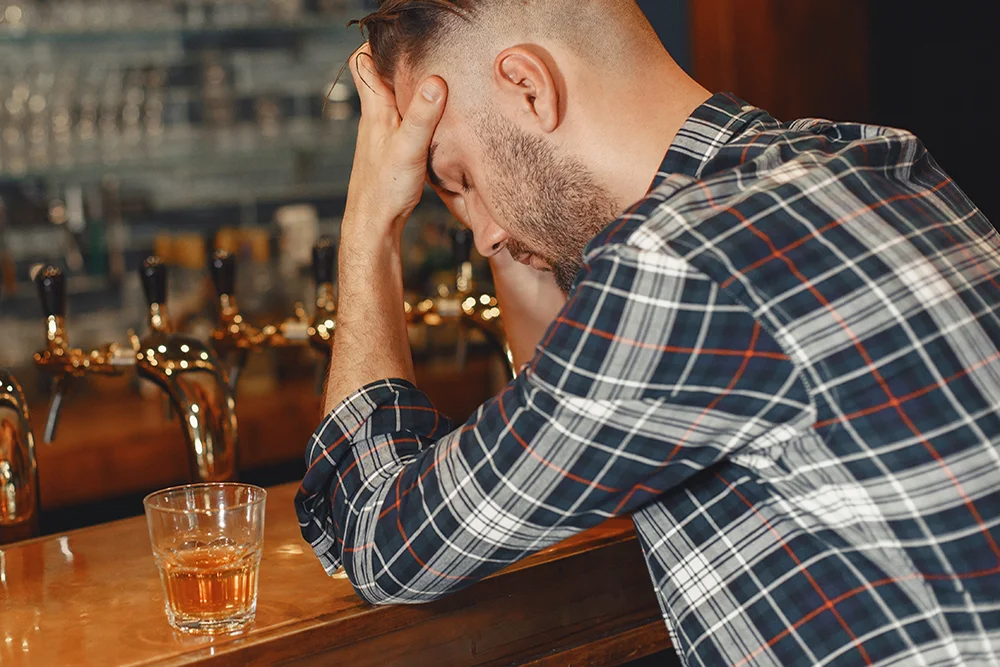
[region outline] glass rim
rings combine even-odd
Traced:
[[[168,513],[183,514],[212,514],[243,509],[265,502],[268,490],[256,485],[237,482],[202,482],[187,484],[177,485],[149,493],[143,499],[144,510]],[[154,506],[150,503],[155,497],[164,496],[178,491],[205,488],[224,488],[224,487],[249,489],[260,493],[259,497],[229,506],[213,509],[200,508],[186,509]]]

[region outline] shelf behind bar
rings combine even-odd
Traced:
[[[224,129],[194,129],[181,133],[168,134],[154,143],[147,139],[132,145],[122,144],[111,149],[96,140],[90,150],[79,149],[63,163],[53,157],[46,163],[24,163],[22,168],[13,168],[9,156],[0,166],[0,184],[35,179],[63,182],[95,182],[106,176],[133,177],[140,173],[182,170],[191,175],[218,173],[233,176],[258,169],[268,170],[278,162],[328,156],[343,156],[343,166],[350,167],[356,135],[356,122],[349,121],[304,122],[270,136],[253,124]]]
[[[346,25],[349,20],[359,18],[360,9],[340,11],[331,16],[319,16],[294,20],[255,21],[249,23],[190,25],[184,25],[178,22],[161,25],[98,25],[62,26],[51,28],[36,28],[6,25],[0,26],[0,44],[25,45],[38,42],[87,42],[135,40],[140,41],[156,38],[176,38],[180,39],[205,36],[223,36],[259,33],[271,37],[282,34],[347,35]]]

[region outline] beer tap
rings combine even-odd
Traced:
[[[314,349],[329,356],[336,323],[336,300],[334,290],[334,268],[337,250],[336,245],[330,237],[321,237],[313,249],[313,274],[315,286],[315,308],[313,318],[308,330],[309,340]]]
[[[45,431],[45,442],[53,441],[64,396],[71,379],[89,374],[120,375],[133,366],[139,376],[154,383],[167,395],[174,413],[178,415],[188,452],[190,475],[193,481],[217,481],[234,479],[237,471],[237,427],[234,396],[230,390],[225,373],[210,347],[198,339],[174,333],[171,329],[166,308],[166,267],[154,256],[145,261],[140,270],[143,287],[149,306],[148,316],[149,330],[143,338],[129,331],[129,348],[114,343],[89,351],[70,347],[65,325],[66,293],[65,277],[59,269],[50,266],[39,269],[33,278],[38,287],[46,319],[47,348],[33,356],[37,367],[54,375],[53,395]]]
[[[329,354],[336,321],[336,310],[333,283],[333,268],[336,246],[328,237],[322,237],[313,250],[313,269],[315,284],[314,314],[309,317],[303,304],[295,303],[295,316],[276,324],[268,324],[258,329],[250,324],[240,312],[235,295],[236,263],[232,254],[224,250],[214,252],[211,267],[211,276],[219,299],[220,325],[210,334],[213,344],[220,355],[237,356],[230,370],[230,383],[234,388],[250,351],[260,349],[290,347],[308,345],[325,355]]]
[[[24,394],[16,379],[8,373],[0,369],[0,544],[28,538],[37,535],[39,528],[39,496],[37,467],[34,438],[30,424],[29,413]]]
[[[220,357],[224,359],[235,354],[238,359],[230,365],[229,382],[231,389],[235,390],[241,372],[246,363],[249,352],[263,345],[265,338],[261,331],[252,326],[243,318],[238,306],[235,293],[235,259],[232,254],[224,250],[219,250],[213,256],[210,266],[211,277],[219,299],[220,326],[211,332],[211,341]]]
[[[456,229],[451,232],[453,257],[457,270],[454,286],[440,285],[435,296],[422,300],[415,305],[405,304],[408,323],[440,327],[445,321],[459,319],[459,346],[458,355],[460,363],[464,363],[468,332],[471,327],[483,333],[491,347],[505,360],[509,377],[513,378],[516,374],[512,354],[506,340],[500,310],[496,296],[485,292],[479,293],[474,283],[471,256],[473,244],[473,235],[468,229]]]

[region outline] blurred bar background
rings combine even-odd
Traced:
[[[243,313],[256,322],[280,322],[311,297],[311,248],[323,234],[336,239],[352,159],[359,103],[349,74],[333,83],[361,36],[344,26],[373,4],[364,0],[0,0],[0,367],[16,373],[31,404],[38,438],[51,386],[32,366],[32,353],[44,346],[42,315],[28,269],[39,263],[59,266],[67,276],[70,327],[75,345],[92,348],[143,327],[148,308],[136,269],[153,253],[169,267],[169,302],[176,327],[205,340],[219,321],[208,267],[213,250],[227,250],[237,259],[237,291]],[[997,52],[987,46],[986,2],[918,3],[889,0],[639,0],[665,43],[681,64],[712,90],[730,90],[782,119],[815,116],[897,125],[915,131],[988,216],[1000,216],[992,161],[984,155],[998,132],[988,118]],[[179,438],[155,391],[133,377],[84,379],[74,390],[56,441],[38,445],[44,532],[141,512],[137,501],[146,491],[186,480]],[[239,387],[242,479],[265,484],[301,476],[303,447],[318,419],[317,379],[323,360],[304,349],[276,349],[251,356]],[[465,341],[450,327],[422,327],[412,333],[421,380],[451,417],[461,421],[503,382],[503,368],[481,336]],[[449,294],[456,270],[450,215],[430,196],[407,227],[406,287],[414,302]],[[490,291],[488,266],[474,254],[472,275],[483,291]]]

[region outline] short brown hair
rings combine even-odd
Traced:
[[[379,0],[378,9],[360,20],[351,21],[348,26],[358,25],[369,44],[376,72],[383,80],[392,82],[396,73],[398,65],[403,62],[414,64],[421,62],[428,54],[432,45],[438,43],[443,33],[457,21],[466,20],[475,12],[477,0]]]

